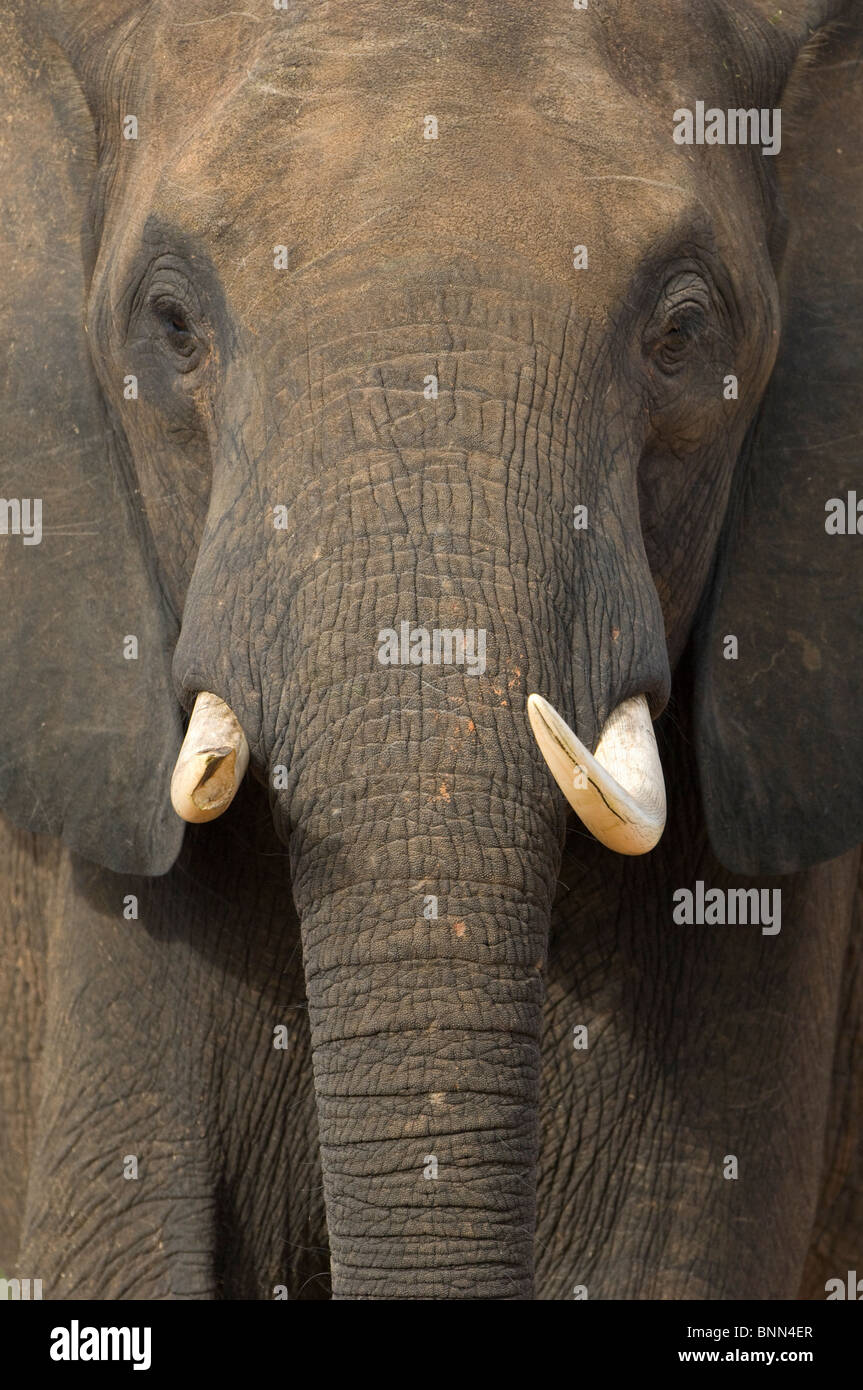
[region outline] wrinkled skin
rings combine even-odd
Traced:
[[[3,927],[14,947],[30,917],[22,998],[33,1078],[2,1072],[17,1115],[6,1239],[50,1297],[211,1297],[462,1298],[715,1298],[817,1297],[851,1257],[861,1228],[857,883],[863,825],[852,668],[861,651],[856,538],[824,538],[823,501],[855,485],[863,275],[834,278],[859,246],[860,189],[849,190],[835,129],[863,132],[855,93],[838,76],[861,52],[851,22],[806,41],[843,6],[733,4],[594,4],[583,14],[559,5],[294,5],[289,13],[206,2],[193,11],[115,1],[11,20],[11,247],[23,268],[11,291],[5,496],[44,496],[44,544],[1,552],[16,604],[3,680],[10,711],[1,792],[13,821],[69,845],[8,833],[26,904]],[[572,822],[529,733],[524,703],[531,690],[547,695],[589,748],[620,701],[644,692],[654,716],[670,796],[665,838],[645,859],[615,857]],[[182,831],[166,800],[180,718],[202,688],[228,701],[250,740],[251,776],[223,821]],[[720,107],[784,105],[784,155],[673,144],[671,113],[703,97]],[[695,883],[782,888],[782,931],[673,924],[671,893]],[[487,670],[380,665],[377,634],[400,623],[486,629]],[[818,389],[793,352],[818,323]],[[823,222],[804,222],[811,186],[815,166]],[[726,633],[739,636],[739,661],[723,660]],[[439,140],[421,138],[426,114],[438,114]],[[136,662],[121,658],[128,633],[140,638]],[[589,269],[573,269],[573,246],[588,247]]]

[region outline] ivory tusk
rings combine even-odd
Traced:
[[[233,800],[247,768],[249,757],[247,739],[231,708],[218,697],[208,692],[200,692],[197,696],[184,741],[180,750],[171,782],[171,801],[176,812],[183,820],[194,823],[210,821],[223,813]]]
[[[666,818],[666,800],[664,779],[647,701],[643,694],[622,702],[607,719],[594,754],[590,753],[551,705],[539,695],[532,693],[528,700],[528,714],[533,732],[548,767],[569,802],[587,828],[607,848],[626,855],[641,855],[654,847],[662,835]]]

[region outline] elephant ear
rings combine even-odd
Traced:
[[[23,30],[11,6],[1,18],[3,120],[0,130],[0,490],[0,591],[3,595],[0,647],[0,805],[19,826],[61,836],[69,847],[115,871],[155,874],[168,870],[180,848],[183,827],[169,805],[169,774],[181,740],[180,712],[170,682],[171,624],[147,557],[144,522],[132,506],[126,444],[109,419],[88,352],[85,317],[88,200],[95,170],[95,135],[88,107],[71,68],[57,45]]]
[[[799,59],[782,103],[783,137],[777,171],[789,224],[779,279],[783,323],[778,359],[738,473],[708,605],[697,639],[696,740],[708,829],[715,854],[729,869],[743,873],[786,873],[829,859],[863,840],[863,720],[860,713],[863,651],[863,505],[863,406],[863,23],[857,18],[818,36]],[[830,534],[833,498],[848,512],[847,534]],[[727,659],[729,636],[737,639],[738,659]]]

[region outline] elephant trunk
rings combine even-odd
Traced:
[[[294,355],[280,387],[277,428],[267,398],[231,366],[225,389],[236,415],[225,447],[247,440],[236,466],[215,473],[207,522],[173,665],[179,690],[211,692],[229,705],[247,736],[254,773],[270,778],[277,830],[290,847],[293,893],[301,921],[335,1298],[530,1298],[532,1289],[542,977],[565,826],[565,802],[553,792],[543,755],[580,809],[629,853],[646,846],[662,827],[661,778],[628,755],[645,744],[641,693],[655,697],[666,667],[662,619],[643,550],[624,567],[606,526],[577,533],[569,523],[574,495],[595,515],[626,512],[628,470],[611,468],[612,502],[599,496],[575,417],[594,451],[606,446],[591,394],[577,385],[582,352],[555,293],[541,286],[526,318],[521,272],[500,270],[501,284],[478,283],[473,259],[444,267],[411,254],[386,261],[386,276],[361,275],[317,304],[306,354]],[[220,773],[219,805],[231,790],[233,743],[203,726],[190,740],[177,798],[210,809],[209,769]],[[615,729],[607,768],[594,768],[589,753],[610,715]],[[254,507],[246,501],[250,466],[257,480]],[[565,708],[579,738],[553,713]],[[587,790],[571,785],[585,771]]]
[[[293,893],[301,922],[334,1296],[339,1299],[530,1298],[532,1294],[543,971],[565,821],[563,798],[554,798],[526,716],[529,671],[560,691],[552,663],[537,641],[539,609],[504,601],[511,574],[490,597],[466,572],[461,589],[424,554],[418,550],[376,581],[369,577],[385,568],[379,552],[356,569],[362,580],[340,629],[319,607],[306,604],[282,725],[270,755],[285,771],[285,785],[274,782],[276,823],[290,847]],[[439,636],[461,629],[464,643]],[[329,571],[317,592],[330,593]]]
[[[295,897],[301,915],[334,1297],[342,1299],[464,1298],[520,1299],[531,1298],[542,984],[557,847],[547,806],[544,817],[490,777],[442,773],[425,760],[355,784],[334,785],[306,809],[295,835]]]

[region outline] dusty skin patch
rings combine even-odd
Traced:
[[[456,753],[460,751],[460,746],[462,741],[476,734],[476,727],[473,719],[463,720],[457,718],[453,732],[452,739],[449,745],[450,752]]]
[[[788,636],[791,641],[801,644],[801,657],[804,668],[808,671],[818,671],[822,666],[820,649],[802,634],[794,630],[789,630]]]
[[[504,672],[498,681],[492,681],[492,688],[497,695],[501,697],[500,702],[500,707],[505,707],[510,703],[507,697],[513,689],[523,690],[524,684],[522,668],[516,664],[516,659],[508,659],[504,664]],[[517,660],[523,660],[520,656]]]

